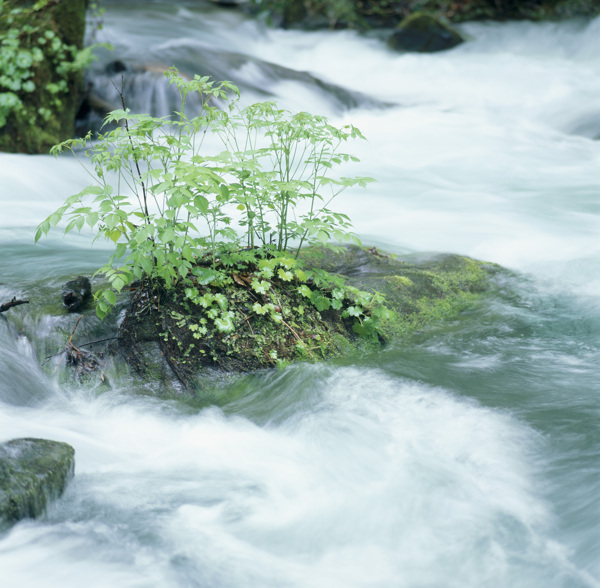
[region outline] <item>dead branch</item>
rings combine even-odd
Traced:
[[[30,302],[29,300],[17,300],[16,297],[12,297],[14,298],[10,301],[6,303],[0,304],[0,313],[5,312],[11,308],[19,305],[26,304]]]

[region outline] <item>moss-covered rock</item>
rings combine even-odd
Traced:
[[[311,279],[301,284],[272,278],[268,292],[260,293],[249,286],[253,279],[251,269],[232,274],[233,279],[225,286],[206,285],[202,291],[214,298],[220,297],[221,308],[226,310],[234,327],[226,332],[217,328],[215,322],[207,319],[207,306],[195,305],[177,289],[169,291],[140,287],[135,291],[119,330],[120,349],[132,366],[148,378],[167,383],[178,379],[184,394],[201,387],[203,379],[219,373],[251,371],[297,360],[315,361],[375,349],[386,342],[454,315],[469,306],[488,286],[490,273],[496,270],[495,266],[456,255],[400,259],[352,246],[337,252],[317,250],[304,251],[302,257],[305,267],[331,272],[348,286],[343,296],[335,286],[318,287]],[[359,307],[356,301],[362,296],[357,290],[364,292],[373,300],[376,293],[385,295],[383,306]],[[322,294],[327,299],[319,312],[314,303]],[[377,316],[377,330],[367,330],[367,324]],[[163,386],[164,393],[171,394],[173,387]],[[263,312],[269,305],[273,312]],[[216,317],[217,305],[211,308]],[[307,300],[307,295],[312,295],[312,303]],[[332,302],[337,295],[337,305]]]
[[[35,3],[16,0],[4,0],[0,5],[0,151],[26,153],[47,153],[50,147],[59,142],[74,136],[74,122],[82,97],[84,87],[82,53],[85,30],[85,16],[88,0],[42,0]]]
[[[415,254],[400,258],[379,253],[374,249],[367,250],[353,247],[342,254],[328,252],[324,257],[312,259],[312,263],[317,264],[323,269],[343,274],[348,284],[368,292],[379,292],[385,296],[385,303],[391,312],[382,325],[381,332],[385,340],[392,340],[424,327],[434,325],[440,321],[454,316],[475,302],[478,297],[489,288],[491,275],[501,269],[496,265],[453,254]]]
[[[436,52],[450,49],[462,43],[464,40],[458,32],[429,13],[417,12],[404,19],[388,40],[388,46],[399,51],[424,52]]]
[[[0,530],[24,518],[35,518],[44,513],[49,501],[59,497],[63,492],[74,471],[74,450],[69,444],[43,439],[24,438],[9,441],[0,445]]]
[[[167,290],[141,287],[134,292],[131,302],[119,329],[120,348],[131,366],[151,378],[166,383],[175,378],[186,388],[193,389],[207,376],[211,377],[217,372],[248,372],[299,359],[320,360],[346,353],[357,338],[352,329],[353,321],[343,317],[341,312],[330,309],[321,312],[300,293],[293,283],[272,278],[267,292],[260,293],[249,286],[254,278],[250,269],[233,274],[236,278],[226,285],[208,285],[200,289],[200,294],[217,298],[218,303],[207,306],[192,303],[179,289]],[[217,313],[231,320],[234,328],[228,332],[221,330],[217,323]]]

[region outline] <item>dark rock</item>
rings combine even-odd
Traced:
[[[247,4],[251,1],[249,0],[208,0],[212,3],[222,7],[229,8],[238,8]]]
[[[128,69],[126,65],[123,61],[119,60],[115,60],[108,63],[105,67],[105,73],[110,76],[128,71]]]
[[[81,309],[83,305],[91,295],[91,285],[89,279],[83,276],[78,276],[76,279],[68,282],[63,286],[62,293],[63,302],[66,308],[71,312],[75,312]]]
[[[417,12],[404,19],[399,25],[388,41],[388,46],[399,51],[426,52],[434,52],[446,50],[454,47],[465,41],[459,33],[428,13]]]
[[[43,514],[49,501],[57,498],[62,494],[74,471],[74,449],[66,443],[42,439],[24,438],[9,441],[0,445],[0,529],[8,526],[24,518],[35,518]]]

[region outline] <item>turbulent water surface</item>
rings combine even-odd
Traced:
[[[69,381],[56,354],[77,320],[63,313],[56,298],[61,284],[74,275],[93,272],[107,254],[100,246],[90,247],[90,236],[52,237],[33,247],[34,226],[86,183],[86,172],[72,159],[0,154],[0,303],[18,295],[33,301],[0,316],[0,441],[27,435],[65,441],[76,447],[76,478],[42,520],[22,522],[0,536],[0,585],[4,587],[324,587],[600,587],[600,22],[465,24],[469,42],[447,53],[408,56],[390,52],[381,40],[348,32],[305,32],[269,30],[239,14],[198,2],[106,2],[105,27],[96,36],[115,45],[114,55],[101,55],[95,82],[99,94],[112,101],[106,62],[120,58],[129,69],[127,88],[135,107],[163,114],[173,100],[157,71],[174,63],[185,73],[207,73],[239,83],[246,102],[273,97],[287,107],[326,114],[336,123],[354,123],[369,139],[351,147],[361,159],[347,173],[377,177],[378,183],[345,195],[338,207],[350,215],[363,240],[399,253],[449,251],[497,262],[513,271],[496,278],[496,294],[450,323],[392,345],[376,355],[319,365],[300,365],[210,385],[201,404],[159,400],[132,377],[109,368],[110,386],[92,390]],[[86,316],[80,330],[101,333],[97,320]]]

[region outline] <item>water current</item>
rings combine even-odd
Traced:
[[[344,195],[337,207],[350,215],[363,241],[397,253],[455,252],[502,264],[510,270],[496,279],[495,294],[449,323],[417,334],[371,355],[316,365],[299,365],[214,384],[202,405],[157,399],[127,373],[111,372],[111,386],[101,390],[74,385],[54,357],[77,319],[64,313],[57,298],[61,283],[75,275],[93,272],[107,252],[87,235],[62,237],[58,231],[34,247],[34,226],[86,183],[86,172],[70,158],[0,154],[0,303],[18,295],[33,301],[0,316],[0,441],[27,436],[64,440],[76,448],[76,476],[63,497],[40,520],[22,522],[0,536],[0,586],[15,587],[389,588],[393,587],[600,588],[600,20],[557,23],[482,23],[462,25],[470,41],[449,52],[428,55],[391,53],[380,38],[348,31],[306,32],[269,29],[239,13],[199,2],[106,2],[105,26],[96,36],[116,48],[97,62],[96,88],[111,100],[104,64],[117,58],[138,72],[128,83],[136,107],[160,113],[169,108],[169,95],[156,71],[174,63],[188,73],[206,73],[238,83],[247,102],[273,97],[286,107],[326,114],[336,123],[354,123],[369,140],[351,147],[361,160],[348,173],[377,177],[378,183]],[[81,329],[102,330],[89,316]]]

